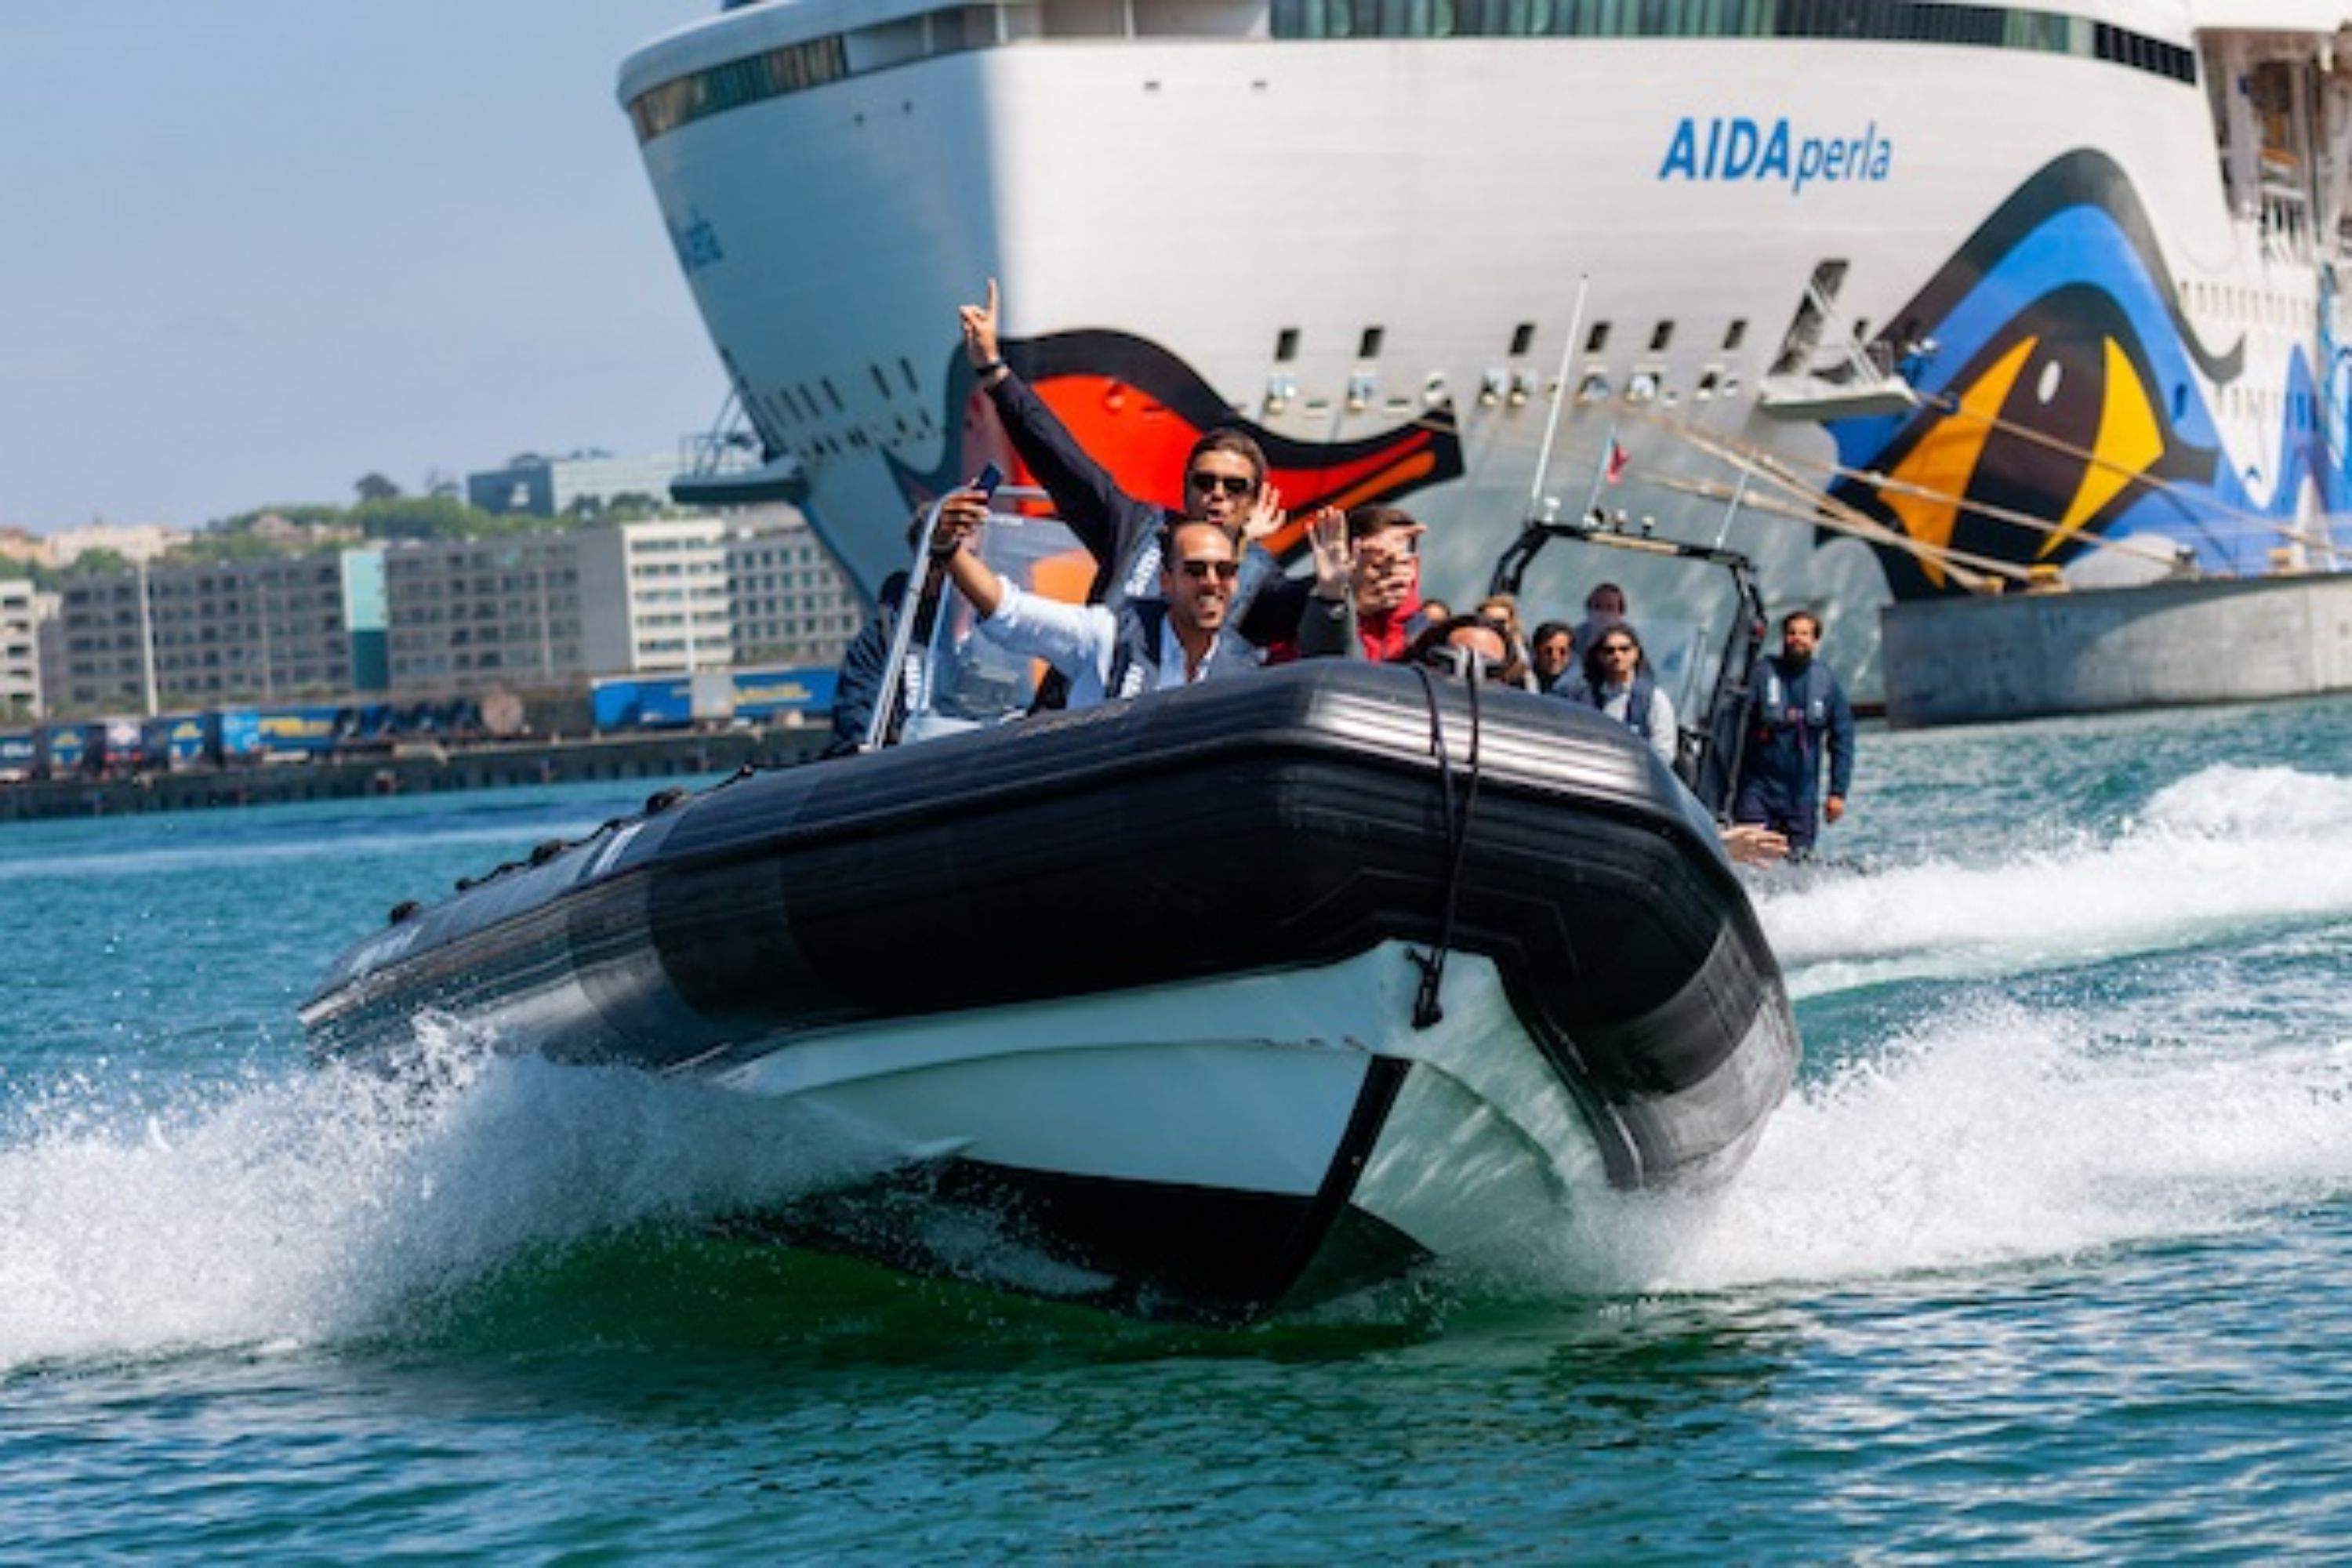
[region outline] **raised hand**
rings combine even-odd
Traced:
[[[986,369],[1001,361],[998,329],[1000,296],[998,281],[992,277],[988,281],[985,305],[965,305],[959,307],[959,317],[968,360],[975,369]]]
[[[1315,576],[1314,597],[1334,601],[1345,599],[1351,590],[1356,564],[1354,548],[1348,535],[1346,514],[1337,508],[1327,506],[1316,511],[1307,527]]]
[[[1263,547],[1286,526],[1286,514],[1281,508],[1279,489],[1269,481],[1261,483],[1243,522],[1242,534],[1244,544],[1255,544]]]

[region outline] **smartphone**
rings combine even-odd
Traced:
[[[992,461],[986,465],[970,483],[969,488],[979,490],[983,496],[992,496],[1003,480],[1003,476],[998,465]]]

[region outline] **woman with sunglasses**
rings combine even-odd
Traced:
[[[1629,623],[1619,622],[1600,632],[1585,653],[1583,686],[1555,689],[1555,695],[1586,702],[1633,728],[1670,768],[1676,760],[1678,742],[1675,715],[1667,695],[1656,687],[1637,634]]]

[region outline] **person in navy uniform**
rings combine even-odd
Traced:
[[[1821,636],[1820,621],[1811,612],[1799,608],[1783,617],[1781,653],[1765,659],[1758,672],[1732,815],[1735,824],[1761,824],[1787,836],[1792,858],[1809,855],[1822,820],[1835,825],[1844,813],[1853,763],[1854,725],[1851,706],[1832,671],[1815,656]],[[1824,752],[1831,771],[1827,795],[1819,795]]]

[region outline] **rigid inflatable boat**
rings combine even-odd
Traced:
[[[746,1230],[1154,1317],[1241,1322],[1451,1256],[1514,1246],[1600,1193],[1690,1186],[1735,1168],[1793,1077],[1798,1039],[1774,958],[1707,815],[1627,729],[1580,707],[1412,668],[1321,660],[833,762],[745,773],[502,870],[352,946],[301,1010],[314,1050],[326,1059],[396,1060],[427,1013],[477,1026],[502,1049],[689,1076],[749,1095],[816,1105],[905,1152],[899,1165],[859,1185],[741,1217]]]

